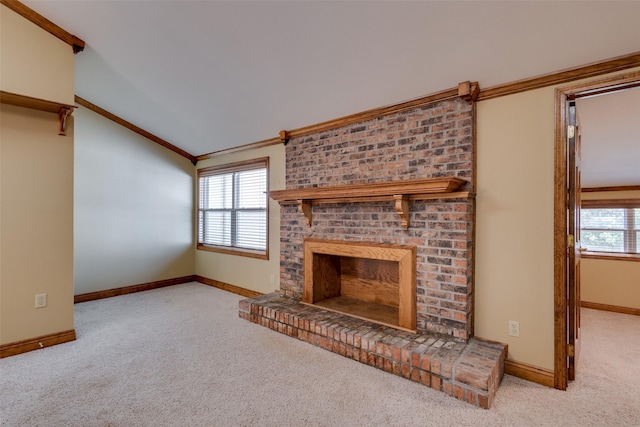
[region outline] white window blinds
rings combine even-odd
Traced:
[[[259,159],[255,161],[198,170],[198,246],[218,247],[267,254],[267,223],[268,219],[267,196],[268,159]]]
[[[638,246],[640,239],[640,208],[628,207],[613,207],[590,207],[581,209],[581,237],[582,247],[590,251],[624,253],[639,253]]]

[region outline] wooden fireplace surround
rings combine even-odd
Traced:
[[[416,246],[308,239],[304,239],[304,285],[302,302],[400,329],[415,332],[416,328]]]

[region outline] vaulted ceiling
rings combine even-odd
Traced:
[[[461,81],[478,81],[482,88],[640,51],[640,1],[602,2],[375,1],[342,2],[326,1],[43,1],[27,0],[23,3],[86,42],[86,50],[76,56],[76,94],[196,156],[275,137],[281,129],[293,129],[455,87]]]

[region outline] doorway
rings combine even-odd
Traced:
[[[579,183],[572,179],[574,165],[570,165],[571,153],[580,155],[579,146],[572,152],[575,140],[571,127],[571,104],[577,100],[622,91],[640,86],[640,72],[632,72],[588,83],[583,83],[556,89],[555,189],[554,198],[554,273],[555,277],[554,314],[555,344],[554,387],[565,391],[570,380],[576,375],[577,357],[577,344],[579,340],[580,324],[580,289],[579,276],[569,274],[574,267],[575,258],[569,254],[575,254],[579,257],[580,246],[575,244],[575,235],[570,228],[573,222],[570,217],[574,214],[571,208],[577,208],[579,213]]]

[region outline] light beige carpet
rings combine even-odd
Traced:
[[[80,304],[75,306],[77,341],[0,360],[0,419],[3,426],[476,426],[640,426],[640,317],[583,309],[584,340],[579,377],[565,393],[506,375],[491,410],[479,409],[409,381],[290,338],[238,318],[238,296],[197,283],[193,283]]]

